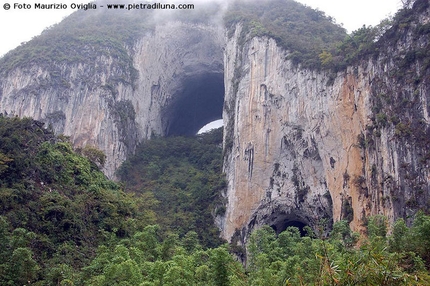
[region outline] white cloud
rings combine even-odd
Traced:
[[[343,24],[344,28],[349,32],[356,30],[365,24],[366,26],[370,25],[374,26],[380,23],[380,21],[391,15],[394,15],[401,6],[401,0],[359,0],[361,1],[353,0],[296,0],[299,2],[311,7],[325,12],[329,16],[335,18],[338,24]]]
[[[75,11],[69,7],[73,0],[62,0],[56,3],[68,4],[68,9],[64,10],[37,10],[33,7],[35,3],[40,3],[47,4],[55,2],[51,0],[24,1],[20,2],[33,5],[31,9],[13,9],[14,2],[19,2],[21,1],[3,0],[0,9],[0,36],[1,40],[0,51],[0,56],[4,55],[8,51],[18,46],[23,42],[29,41],[32,37],[39,35],[44,29],[61,21],[65,17]],[[4,10],[4,3],[8,3],[12,6],[10,10]]]

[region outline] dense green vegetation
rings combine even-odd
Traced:
[[[221,241],[217,239],[220,233],[213,223],[213,211],[222,214],[224,208],[222,203],[221,192],[226,186],[222,170],[221,146],[222,142],[222,127],[209,133],[199,135],[195,138],[179,137],[157,138],[145,142],[138,147],[135,155],[123,164],[118,173],[125,186],[126,191],[138,194],[148,200],[152,200],[151,209],[155,214],[157,224],[164,230],[170,230],[182,236],[191,231],[195,231],[204,246],[214,247],[219,245]]]
[[[395,224],[392,235],[387,237],[387,222],[383,216],[377,216],[369,218],[367,240],[351,232],[346,221],[336,222],[329,238],[325,239],[318,238],[309,230],[309,237],[300,237],[299,231],[294,228],[289,228],[276,237],[275,232],[269,227],[265,227],[252,233],[249,248],[249,285],[428,285],[430,278],[429,274],[424,265],[423,259],[429,251],[429,245],[427,235],[430,228],[430,217],[419,213],[412,228],[407,228],[401,219]],[[356,244],[360,238],[359,246]]]
[[[323,50],[332,48],[343,40],[347,35],[345,29],[335,23],[331,17],[327,17],[324,12],[312,9],[292,0],[275,0],[271,1],[235,1],[229,8],[225,17],[225,25],[232,32],[235,24],[242,23],[243,27],[242,35],[243,39],[247,36],[266,36],[274,38],[280,46],[291,51],[290,58],[296,64],[300,63],[306,67],[320,67],[320,62],[319,55]]]
[[[67,138],[63,136],[56,137],[39,122],[31,119],[8,118],[0,116],[0,240],[3,262],[0,266],[0,284],[5,285],[23,284],[27,281],[38,281],[44,285],[56,285],[61,281],[72,281],[76,284],[82,283],[90,268],[81,273],[100,250],[96,251],[99,246],[116,249],[118,244],[131,245],[138,242],[140,251],[145,250],[140,239],[151,234],[163,246],[156,249],[151,247],[153,260],[170,257],[171,249],[179,243],[187,251],[219,246],[222,242],[219,238],[219,231],[214,227],[211,211],[220,210],[220,191],[226,186],[221,173],[221,149],[222,129],[194,138],[158,138],[144,143],[136,150],[136,156],[125,163],[120,172],[128,193],[123,192],[118,184],[107,180],[97,167],[104,164],[105,155],[93,146],[86,146],[74,152]],[[213,255],[228,255],[225,249]],[[102,275],[91,267],[91,275]],[[150,226],[156,223],[160,226]]]
[[[53,279],[52,275],[59,275],[61,267],[78,269],[88,264],[94,255],[95,248],[111,234],[120,237],[127,237],[133,228],[141,222],[135,220],[140,217],[135,199],[121,191],[117,184],[106,179],[96,165],[103,156],[89,156],[97,160],[92,161],[75,153],[65,137],[55,137],[52,132],[42,127],[43,123],[29,119],[8,118],[0,117],[0,216],[1,250],[0,285],[22,285],[30,280],[48,279],[47,283]],[[20,266],[14,266],[18,262]]]
[[[0,117],[0,285],[176,285],[426,285],[430,283],[429,269],[430,265],[430,217],[419,212],[412,227],[407,227],[403,220],[397,221],[387,236],[387,220],[381,216],[368,218],[368,238],[351,232],[346,221],[337,222],[328,238],[318,236],[308,229],[308,236],[301,237],[298,228],[289,228],[278,235],[268,226],[253,232],[249,241],[246,268],[231,253],[230,246],[221,242],[213,225],[213,214],[222,214],[220,191],[226,186],[221,174],[221,149],[219,145],[222,133],[221,129],[193,138],[158,138],[145,142],[138,147],[136,155],[126,162],[119,172],[126,192],[117,184],[107,180],[97,167],[104,158],[98,150],[92,146],[79,150],[83,157],[74,152],[64,136],[56,137],[39,122],[34,120]]]

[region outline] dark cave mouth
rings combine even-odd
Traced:
[[[224,75],[221,73],[211,73],[207,73],[198,75],[185,79],[182,85],[182,89],[177,91],[172,102],[165,111],[163,115],[165,136],[193,136],[206,124],[218,119],[222,118],[223,105],[224,101]]]
[[[275,234],[279,234],[284,231],[287,230],[288,227],[294,227],[298,228],[301,237],[307,236],[307,231],[306,233],[305,227],[309,225],[297,220],[283,220],[269,226],[277,233]]]

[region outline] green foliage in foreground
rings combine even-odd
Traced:
[[[148,226],[141,232],[136,233],[131,239],[123,240],[117,244],[110,247],[103,246],[99,248],[97,257],[92,261],[91,265],[83,269],[82,276],[84,284],[98,286],[107,285],[202,285],[229,285],[234,281],[243,281],[245,276],[242,267],[229,253],[226,246],[204,250],[198,243],[196,232],[190,232],[182,239],[178,239],[178,235],[172,235],[164,240],[160,239],[158,226]]]
[[[430,216],[426,216],[421,213],[416,218],[414,226],[410,228],[405,228],[401,220],[395,225],[392,236],[386,237],[386,222],[385,217],[377,216],[369,218],[368,232],[369,238],[361,237],[359,241],[360,246],[356,245],[359,238],[358,234],[352,234],[346,221],[335,222],[334,228],[328,239],[319,239],[311,236],[301,237],[297,228],[289,228],[277,236],[273,230],[267,226],[255,231],[251,236],[249,248],[248,285],[429,285],[430,277],[423,258],[427,256],[429,249],[427,233],[430,229]],[[400,243],[402,247],[398,248],[400,236],[406,240]]]
[[[289,228],[278,235],[268,226],[254,231],[249,239],[246,268],[230,254],[230,245],[220,245],[214,238],[207,210],[215,206],[208,202],[217,201],[215,194],[223,181],[214,174],[220,173],[219,156],[219,130],[196,138],[159,138],[150,143],[142,144],[135,158],[137,173],[127,166],[122,169],[130,178],[126,182],[129,193],[136,187],[136,195],[127,195],[114,183],[107,180],[97,168],[98,156],[89,156],[94,162],[75,153],[65,138],[56,137],[39,122],[30,119],[0,118],[0,285],[232,285],[430,285],[429,269],[430,265],[430,216],[418,213],[411,228],[402,220],[398,220],[387,237],[387,220],[380,215],[368,219],[368,239],[352,233],[346,220],[335,223],[329,238],[318,238],[309,229],[307,237],[301,237],[297,228]]]
[[[413,227],[404,229],[400,220],[396,225],[391,236],[386,237],[386,221],[384,217],[378,216],[369,218],[368,238],[361,237],[360,246],[355,245],[359,239],[358,235],[351,232],[346,221],[340,221],[334,225],[334,229],[328,239],[317,238],[312,234],[302,238],[298,229],[292,226],[277,236],[272,228],[266,226],[253,232],[249,240],[247,268],[244,268],[229,252],[229,246],[225,245],[210,249],[205,249],[200,246],[195,232],[190,232],[181,239],[175,234],[162,238],[159,226],[149,226],[127,239],[114,238],[107,244],[99,247],[96,258],[79,272],[64,278],[78,285],[259,285],[429,285],[430,279],[423,257],[429,250],[427,234],[430,229],[430,216],[418,214]],[[414,239],[409,247],[398,240],[400,236],[405,239]],[[403,249],[396,249],[401,242]]]
[[[7,118],[0,116],[0,241],[1,252],[0,269],[0,285],[22,285],[30,281],[46,279],[52,275],[54,270],[64,266],[68,269],[79,269],[88,263],[94,257],[97,246],[105,241],[107,234],[126,238],[138,224],[136,220],[143,212],[137,213],[138,200],[122,192],[117,184],[106,179],[95,163],[75,153],[65,137],[55,137],[52,132],[42,127],[43,123],[29,119]]]

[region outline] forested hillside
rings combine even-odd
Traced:
[[[335,19],[328,16],[322,11],[316,10],[299,3],[292,0],[279,0],[260,2],[252,2],[240,0],[234,2],[230,7],[224,19],[225,25],[229,30],[231,36],[236,24],[240,23],[243,26],[242,37],[267,36],[275,39],[279,45],[292,53],[288,57],[296,64],[301,64],[306,67],[317,68],[321,66],[320,63],[319,54],[324,50],[330,49],[335,47],[343,41],[347,35],[346,30],[339,25],[335,23]]]
[[[265,36],[275,39],[278,44],[290,52],[289,58],[296,64],[300,64],[304,67],[314,69],[330,69],[334,71],[344,70],[348,66],[378,55],[382,46],[393,45],[401,37],[405,37],[409,30],[416,15],[426,10],[429,4],[427,0],[410,1],[412,9],[406,7],[402,9],[393,17],[385,19],[375,26],[364,26],[349,34],[331,17],[327,15],[322,11],[316,10],[291,0],[277,0],[262,2],[248,2],[241,0],[237,0],[230,7],[224,18],[225,25],[231,35],[236,24],[240,23],[243,27],[242,37]],[[404,60],[404,65],[409,64],[417,58],[426,59],[429,55],[429,47],[424,47],[420,50],[407,56]],[[414,36],[418,37],[430,33],[429,24],[414,27]],[[428,67],[427,60],[424,69]]]
[[[391,235],[387,236],[386,218],[379,216],[368,219],[368,239],[350,231],[346,221],[336,223],[329,238],[322,237],[308,229],[308,235],[302,238],[297,228],[290,228],[278,235],[269,226],[256,231],[251,235],[246,268],[238,262],[234,253],[242,255],[240,248],[222,244],[213,225],[213,216],[223,211],[219,206],[224,183],[221,171],[221,129],[192,138],[176,137],[155,139],[141,144],[134,157],[127,161],[119,171],[123,183],[118,184],[107,180],[97,167],[103,163],[103,154],[95,148],[89,147],[74,151],[64,136],[55,136],[37,120],[0,117],[0,246],[1,250],[0,281],[2,285],[271,285],[428,285],[430,278],[427,270],[430,265],[430,217],[421,213],[416,217],[414,225],[409,229],[401,219],[395,224]]]
[[[131,235],[136,224],[145,224],[139,218],[138,205],[135,199],[121,191],[119,185],[109,180],[99,170],[97,164],[103,163],[104,155],[94,148],[89,147],[80,151],[88,157],[82,156],[73,151],[72,147],[65,137],[58,137],[43,127],[43,123],[26,118],[23,119],[0,117],[0,197],[1,219],[1,270],[0,285],[24,285],[27,281],[52,280],[62,272],[80,268],[88,264],[95,254],[95,249],[112,234],[119,238]]]
[[[182,236],[191,231],[196,232],[202,244],[206,247],[215,247],[220,245],[219,232],[214,223],[214,216],[224,210],[224,204],[221,193],[225,188],[225,181],[222,171],[222,127],[208,133],[194,137],[179,137],[157,138],[145,142],[138,147],[136,155],[127,160],[118,171],[121,180],[124,184],[126,192],[134,193],[144,198],[155,217],[154,222],[161,226],[162,231],[170,231]]]

